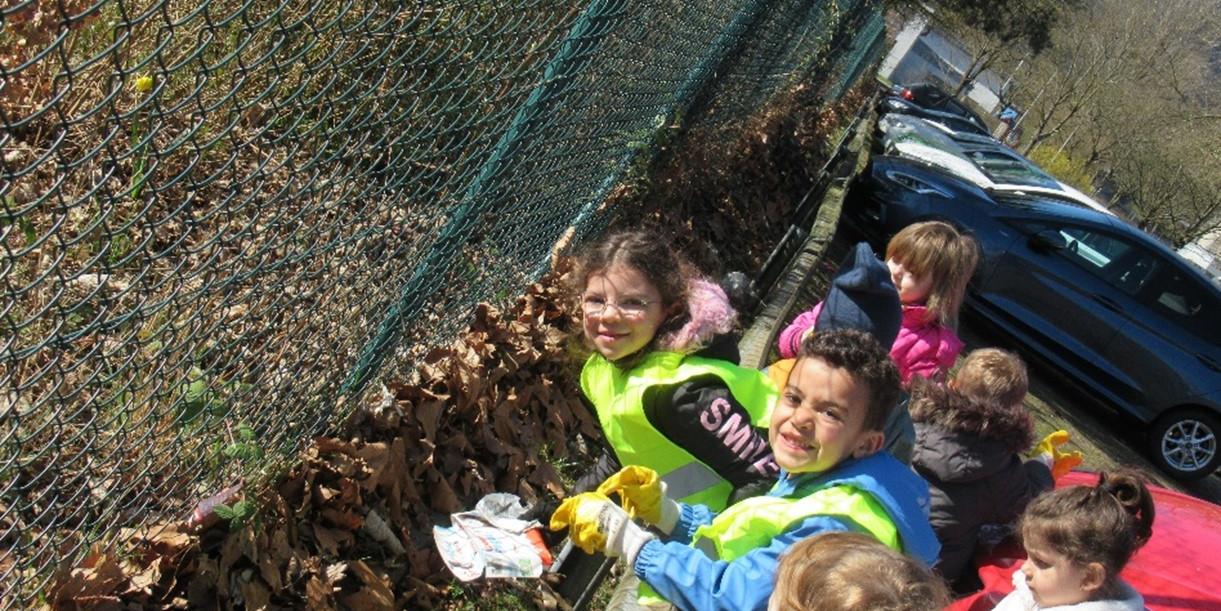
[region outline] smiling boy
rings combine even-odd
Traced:
[[[899,393],[898,371],[885,349],[869,334],[853,330],[821,332],[805,340],[770,420],[769,441],[782,475],[767,495],[743,500],[715,516],[706,506],[681,504],[664,497],[664,488],[628,467],[599,491],[619,493],[638,515],[669,536],[665,543],[632,522],[624,511],[596,492],[571,498],[552,518],[553,529],[571,524],[570,534],[576,544],[626,559],[637,577],[680,609],[766,609],[780,558],[796,541],[827,531],[865,532],[892,548],[931,564],[940,548],[928,522],[928,489],[924,481],[887,453],[879,451],[884,442],[883,425]]]

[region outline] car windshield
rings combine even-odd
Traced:
[[[1059,183],[1052,177],[1048,175],[1032,164],[1021,158],[1000,151],[987,149],[964,149],[966,156],[994,182],[1000,184],[1032,186],[1054,189],[1059,188]]]

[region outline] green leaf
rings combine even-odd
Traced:
[[[184,401],[193,406],[202,403],[208,391],[208,385],[205,380],[199,379],[184,385],[183,394]]]
[[[219,504],[213,507],[213,511],[218,517],[227,521],[231,521],[235,518],[237,514],[234,508],[224,504]]]
[[[32,222],[27,217],[18,217],[18,223],[22,230],[26,239],[27,245],[32,244],[37,240],[37,232]]]
[[[240,424],[237,431],[238,437],[244,441],[253,441],[255,438],[255,433],[252,427],[247,424]]]
[[[244,519],[254,515],[256,508],[254,502],[250,500],[241,500],[234,504],[233,509],[235,516],[239,519]]]
[[[229,458],[245,462],[262,458],[263,454],[263,449],[254,444],[246,443],[235,443],[226,446],[223,452]]]

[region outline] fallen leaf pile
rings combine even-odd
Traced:
[[[579,365],[569,350],[571,319],[565,311],[561,280],[554,274],[529,289],[507,316],[484,304],[477,307],[471,327],[449,347],[434,349],[419,362],[417,381],[385,383],[382,394],[354,414],[344,438],[325,437],[315,440],[285,477],[257,498],[260,509],[254,522],[240,528],[197,514],[185,521],[124,532],[117,545],[95,547],[81,564],[57,577],[47,599],[53,608],[271,608],[354,609],[431,608],[442,605],[451,577],[432,541],[432,526],[452,513],[472,508],[478,499],[492,491],[513,492],[529,503],[547,495],[558,498],[565,492],[553,462],[566,460],[587,461],[577,435],[598,438],[597,423],[580,402],[575,378]],[[236,486],[222,492],[237,497]],[[210,498],[208,504],[231,500]]]
[[[216,518],[211,507],[253,493],[235,484],[201,500],[196,512],[184,521],[125,531],[116,543],[95,547],[80,564],[57,575],[45,593],[48,604],[55,609],[311,608],[338,609],[445,608],[453,578],[433,545],[432,527],[493,491],[515,493],[528,503],[564,494],[555,464],[589,464],[583,440],[601,438],[595,418],[580,403],[577,379],[580,364],[568,346],[577,328],[564,303],[563,276],[571,267],[561,258],[548,278],[531,286],[506,315],[487,305],[477,306],[471,327],[450,346],[433,349],[421,358],[412,381],[385,381],[382,393],[354,413],[343,437],[317,438],[287,475],[255,498],[259,510],[253,522],[238,528]],[[690,133],[666,148],[651,182],[618,189],[610,198],[620,224],[657,224],[680,236],[675,242],[704,272],[716,276],[725,269],[757,270],[785,231],[790,214],[815,177],[836,126],[865,99],[864,87],[825,107],[817,93],[798,87],[745,123]],[[547,593],[502,580],[503,586],[473,584],[468,589],[503,587],[523,589],[543,606],[552,602]]]
[[[663,152],[645,181],[615,191],[608,206],[620,210],[620,215],[630,223],[648,222],[664,228],[678,228],[675,244],[704,272],[718,277],[731,270],[759,270],[788,229],[798,204],[818,178],[818,173],[833,148],[837,129],[862,105],[870,90],[867,85],[852,89],[835,102],[825,102],[822,89],[800,85],[777,96],[770,104],[742,119],[706,121],[679,135],[673,146],[663,146]]]

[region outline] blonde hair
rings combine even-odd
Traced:
[[[972,351],[968,354],[952,378],[952,386],[959,393],[970,398],[1011,408],[1021,405],[1028,391],[1028,376],[1026,367],[1020,358],[1011,352],[995,348],[983,348]]]
[[[939,611],[951,602],[945,583],[920,562],[892,550],[870,536],[855,532],[829,532],[804,539],[793,546],[781,559],[769,608],[785,611],[825,610],[829,611],[867,609],[881,611]]]
[[[950,224],[939,221],[927,221],[910,225],[898,232],[889,242],[886,251],[886,258],[900,263],[914,275],[931,278],[931,287],[926,303],[930,316],[946,327],[956,328],[958,315],[967,285],[973,274],[979,258],[978,245],[974,238],[957,230]]]

